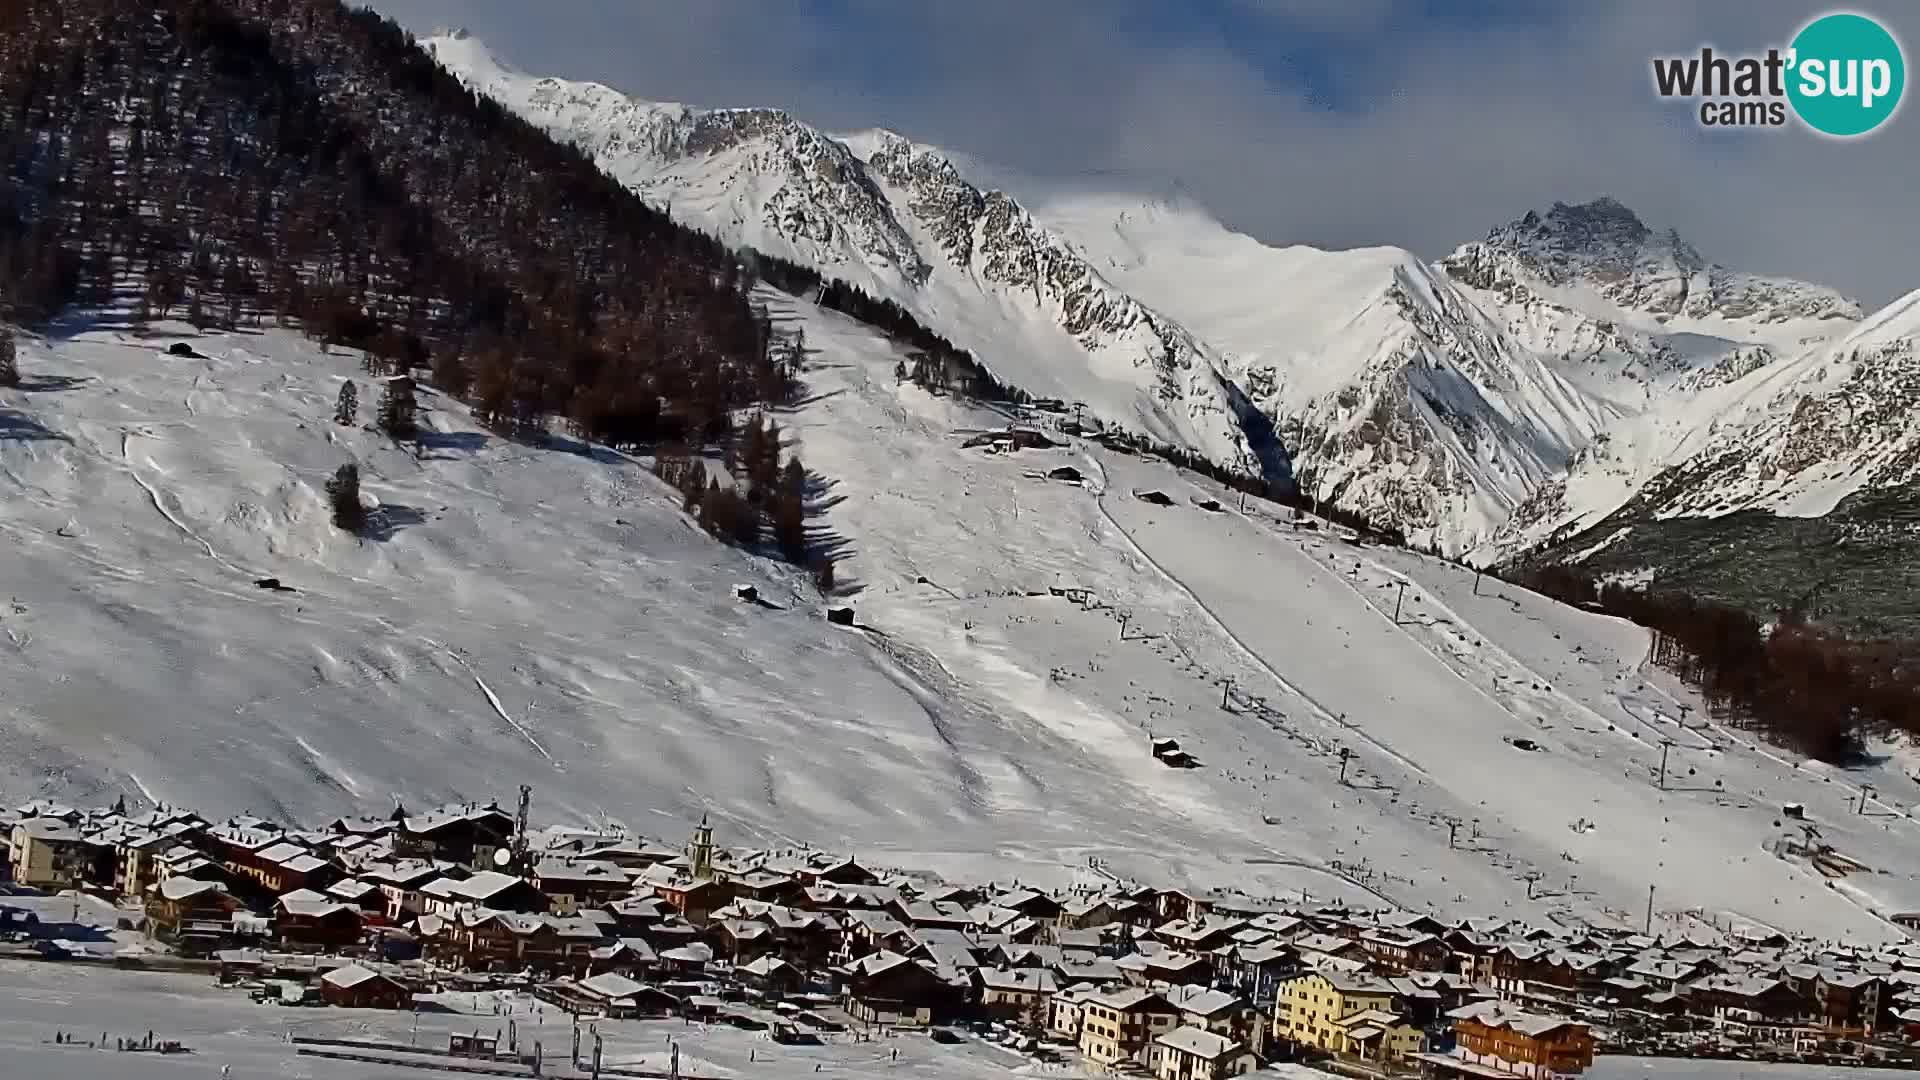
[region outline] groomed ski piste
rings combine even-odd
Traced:
[[[724,843],[806,844],[959,878],[1063,886],[1117,876],[1287,898],[1640,927],[1651,904],[1656,932],[1751,925],[1856,942],[1900,937],[1884,916],[1920,905],[1920,790],[1895,755],[1855,772],[1811,765],[1707,721],[1685,690],[1648,666],[1646,633],[1407,552],[1358,546],[1165,466],[1061,435],[1061,448],[996,454],[962,444],[1009,418],[896,380],[900,351],[862,325],[767,291],[780,332],[803,330],[810,353],[802,402],[774,417],[820,481],[813,505],[816,541],[839,554],[840,596],[823,600],[796,569],[712,542],[639,459],[559,438],[534,446],[483,432],[457,403],[424,391],[421,453],[330,418],[341,381],[356,379],[366,420],[378,395],[352,355],[280,331],[200,335],[176,326],[139,338],[113,319],[79,320],[21,346],[25,388],[0,393],[0,686],[0,797],[110,801],[116,795],[309,824],[347,811],[511,795],[525,781],[543,820],[613,821],[676,843],[699,813],[712,812]],[[321,485],[347,460],[358,461],[374,522],[365,538],[332,529]],[[1176,738],[1200,766],[1172,770],[1148,754],[1150,738]],[[1825,848],[1865,868],[1830,879],[1803,853]],[[827,603],[854,606],[854,628],[828,625]],[[735,584],[755,584],[766,605],[735,600]],[[1046,478],[1062,465],[1081,471],[1079,484]],[[163,354],[186,339],[201,358]]]

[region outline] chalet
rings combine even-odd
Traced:
[[[395,852],[400,856],[449,862],[476,869],[492,866],[495,852],[509,848],[516,828],[515,818],[495,804],[480,805],[468,803],[450,805],[426,814],[407,816],[393,832]]]
[[[987,902],[992,907],[1016,912],[1021,915],[1038,921],[1049,922],[1057,920],[1061,910],[1061,903],[1052,896],[1029,889],[1020,889],[992,896]]]
[[[1255,1003],[1269,1003],[1273,1001],[1280,983],[1298,971],[1299,965],[1296,953],[1286,945],[1267,943],[1252,945],[1236,945],[1216,960],[1216,967],[1230,982],[1236,992]]]
[[[662,970],[669,973],[683,975],[699,975],[716,958],[713,948],[704,942],[696,941],[659,951],[659,962]]]
[[[1043,968],[982,967],[975,970],[981,1007],[988,1015],[1028,1029],[1037,1030],[1047,1026],[1051,999],[1060,989],[1053,971]]]
[[[862,866],[851,856],[839,857],[815,853],[802,865],[795,868],[792,872],[805,885],[836,885],[873,886],[879,881],[877,875]]]
[[[426,886],[447,876],[441,868],[430,862],[415,860],[362,864],[357,872],[361,879],[373,884],[379,889],[385,904],[385,916],[389,922],[400,923],[427,912],[427,899],[423,891]]]
[[[723,879],[731,895],[765,902],[782,903],[797,898],[804,889],[804,885],[795,877],[762,868],[754,868],[725,874]]]
[[[635,887],[650,892],[682,917],[698,925],[704,925],[713,912],[725,906],[731,898],[726,886],[711,878],[702,878],[668,864],[660,864],[645,869],[635,880]]]
[[[620,934],[641,934],[649,928],[663,921],[671,913],[665,902],[653,896],[628,896],[603,904],[600,909],[612,918],[613,929]]]
[[[1820,1022],[1832,1028],[1860,1030],[1869,1035],[1878,1027],[1881,1014],[1883,982],[1880,977],[1857,972],[1839,972],[1822,970],[1813,981],[1814,1011]]]
[[[1135,952],[1114,962],[1129,982],[1138,985],[1166,984],[1179,985],[1197,985],[1209,982],[1212,974],[1210,961],[1206,956],[1174,950],[1166,949],[1152,952],[1145,951]]]
[[[1246,1074],[1258,1067],[1258,1058],[1234,1037],[1203,1028],[1183,1026],[1155,1037],[1150,1046],[1147,1065],[1158,1080],[1219,1080]]]
[[[1439,938],[1430,933],[1393,929],[1376,929],[1362,933],[1359,940],[1361,950],[1378,966],[1394,971],[1432,971],[1444,968],[1450,957],[1449,951]]]
[[[1749,976],[1709,975],[1688,984],[1685,988],[1693,1013],[1712,1018],[1716,1024],[1784,1024],[1799,1020],[1806,1012],[1802,998],[1781,979]]]
[[[1486,1001],[1465,1006],[1447,1014],[1454,1022],[1455,1049],[1452,1058],[1500,1073],[1537,1080],[1571,1080],[1593,1064],[1595,1041],[1586,1024],[1563,1017],[1536,1015],[1513,1010],[1499,1002]]]
[[[667,992],[638,982],[616,973],[606,972],[582,980],[574,985],[578,995],[603,1015],[613,1018],[670,1015],[680,1010],[681,1001]]]
[[[772,926],[756,921],[737,918],[716,918],[709,926],[709,932],[715,941],[721,954],[736,966],[760,956],[777,951]]]
[[[353,905],[365,915],[382,915],[386,908],[386,898],[377,884],[357,878],[346,878],[331,884],[325,891],[326,898]]]
[[[1158,993],[1141,987],[1105,992],[1089,998],[1080,1009],[1080,1049],[1091,1065],[1112,1068],[1126,1061],[1146,1065],[1153,1039],[1178,1027],[1179,1013],[1173,1005]]]
[[[420,889],[426,913],[448,915],[464,908],[476,907],[495,911],[525,913],[544,912],[548,906],[547,898],[529,883],[520,878],[495,871],[483,871],[466,878],[443,877],[428,883]]]
[[[150,886],[145,904],[148,933],[161,940],[180,941],[194,924],[217,922],[231,923],[234,913],[244,911],[244,906],[221,885],[215,882],[174,876]]]
[[[1200,915],[1166,923],[1155,929],[1154,936],[1174,947],[1191,951],[1206,951],[1225,945],[1232,934],[1246,925],[1244,920],[1216,915]]]
[[[356,964],[349,964],[325,973],[320,980],[320,997],[329,1005],[351,1008],[396,1010],[410,1007],[413,995],[408,988],[392,978]]]
[[[336,949],[356,944],[360,940],[363,928],[363,914],[358,906],[303,889],[281,895],[274,904],[274,933],[283,947],[296,950]]]
[[[1063,929],[1091,929],[1107,925],[1115,921],[1115,909],[1106,897],[1093,896],[1072,898],[1062,903],[1055,921],[1056,926]]]
[[[1266,1025],[1263,1018],[1240,997],[1222,990],[1198,986],[1185,986],[1166,989],[1162,994],[1178,1011],[1180,1025],[1212,1031],[1228,1036],[1256,1054],[1264,1043]]]
[[[657,952],[651,944],[643,938],[625,937],[591,948],[588,953],[591,969],[595,971],[612,971],[631,975],[655,969],[659,962]]]
[[[570,916],[583,908],[599,906],[627,895],[632,887],[632,881],[623,869],[613,863],[591,860],[545,860],[535,865],[531,878],[532,886],[546,897],[548,912]]]
[[[736,975],[743,983],[765,994],[778,996],[794,992],[802,985],[803,977],[799,969],[786,961],[777,957],[768,955],[760,957],[736,969]]]
[[[937,928],[960,929],[973,927],[974,921],[969,908],[961,903],[944,901],[922,901],[901,902],[894,910],[906,925],[915,928]]]
[[[924,1026],[942,1018],[954,1008],[959,998],[955,989],[921,964],[897,953],[881,952],[864,957],[840,969],[843,981],[843,1008],[854,1019],[863,1023]]]
[[[597,925],[582,919],[463,907],[449,920],[439,935],[441,953],[475,970],[532,970],[542,972],[583,971],[592,965],[592,952],[606,943]]]

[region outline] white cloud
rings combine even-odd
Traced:
[[[1798,130],[1707,136],[1684,106],[1655,100],[1648,73],[1652,55],[1778,44],[1820,7],[1787,1],[1568,6],[1550,17],[1536,6],[1493,28],[1449,20],[1413,24],[1392,1],[1226,0],[1259,12],[1260,41],[1238,41],[1217,19],[1168,24],[1179,8],[1138,0],[976,0],[964,5],[848,0],[831,21],[785,4],[744,0],[557,0],[532,7],[519,0],[375,0],[375,6],[418,28],[463,21],[527,71],[601,79],[644,97],[716,105],[775,104],[833,130],[885,126],[1017,171],[1060,180],[1091,175],[1156,188],[1178,183],[1232,224],[1273,243],[1398,244],[1435,257],[1532,207],[1612,193],[1657,227],[1674,225],[1711,258],[1756,271],[1799,274],[1879,303],[1920,283],[1909,253],[1920,248],[1920,222],[1909,190],[1920,159],[1920,113],[1907,108],[1890,128],[1856,144],[1825,141]],[[1288,59],[1268,56],[1290,25],[1338,52],[1316,58],[1349,98],[1331,112],[1302,90]],[[1920,41],[1920,14],[1888,4],[1868,7],[1911,41]]]

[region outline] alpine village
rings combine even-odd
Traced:
[[[659,1017],[759,1031],[774,1042],[885,1038],[988,1039],[1055,1068],[1180,1080],[1219,1080],[1265,1070],[1319,1070],[1353,1076],[1578,1078],[1600,1053],[1920,1067],[1920,943],[1871,949],[1748,928],[1644,927],[1530,926],[1496,917],[1449,923],[1430,915],[1139,884],[1114,877],[1093,861],[1084,876],[1107,883],[1051,893],[1010,883],[948,883],[817,850],[722,848],[704,818],[684,844],[668,845],[616,828],[529,827],[526,788],[515,813],[493,802],[334,820],[300,831],[250,817],[214,823],[180,807],[81,809],[39,800],[0,814],[0,956],[65,964],[200,973],[263,1004],[417,1011],[420,997],[449,990],[509,990],[594,1023]],[[519,1061],[525,1048],[455,1036],[454,1056]]]

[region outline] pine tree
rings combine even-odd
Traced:
[[[331,506],[333,524],[342,531],[357,532],[366,524],[366,512],[360,501],[358,465],[348,463],[340,466],[325,485],[325,490]]]
[[[381,430],[390,437],[397,440],[412,438],[417,433],[417,408],[411,381],[401,377],[387,379],[379,406],[378,423]]]
[[[779,488],[773,499],[771,512],[775,541],[785,559],[796,564],[803,563],[806,553],[805,518],[804,502],[806,478],[805,469],[797,456],[789,459],[780,475]]]
[[[11,328],[0,324],[0,386],[9,387],[18,386],[20,381],[17,359],[16,342]]]
[[[352,380],[347,380],[343,385],[339,395],[334,419],[336,424],[343,426],[353,426],[357,421],[357,386]]]

